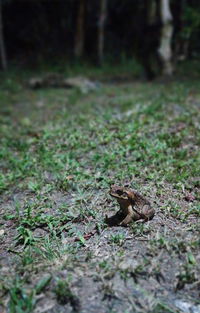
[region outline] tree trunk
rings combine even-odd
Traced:
[[[104,47],[105,31],[104,33],[105,27],[105,23],[107,12],[107,0],[100,0],[100,11],[99,18],[98,41],[98,63],[101,65],[103,63],[104,55]]]
[[[163,67],[162,70],[162,74],[166,76],[171,76],[173,73],[172,55],[171,42],[173,33],[172,16],[170,9],[170,5],[169,0],[160,0],[160,10],[162,25],[161,31],[160,46],[158,50],[159,55],[162,62]]]
[[[80,0],[79,3],[78,13],[77,22],[77,27],[75,37],[75,44],[74,53],[77,58],[79,58],[83,56],[84,49],[85,33],[85,28],[84,30],[85,22],[85,0]]]
[[[175,8],[176,24],[175,44],[174,53],[174,58],[176,62],[178,61],[182,61],[186,59],[187,59],[188,55],[189,41],[190,36],[183,36],[184,28],[185,25],[184,20],[184,11],[186,7],[186,0],[179,0],[176,4]]]
[[[146,17],[148,27],[150,25],[151,25],[155,24],[157,16],[156,18],[156,12],[157,8],[156,5],[156,1],[154,0],[148,0],[148,2],[146,4],[146,12],[147,10]]]
[[[3,28],[2,13],[2,0],[0,0],[0,49],[1,65],[3,70],[6,70],[7,68],[7,63],[5,47],[3,32]]]
[[[155,34],[153,29],[156,23],[157,16],[156,15],[156,8],[157,10],[156,1],[154,0],[148,0],[146,1],[145,12],[145,19],[144,23],[145,27],[143,31],[146,34],[145,39],[142,40],[141,51],[142,61],[145,71],[146,77],[149,81],[156,77],[155,76],[154,65],[153,66],[155,60],[154,60],[156,56],[155,51],[157,48],[155,45]]]

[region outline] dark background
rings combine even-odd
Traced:
[[[43,62],[55,62],[61,59],[67,62],[72,62],[75,60],[74,53],[74,49],[79,6],[81,1],[77,0],[2,0],[2,13],[4,40],[6,51],[8,64],[16,63],[21,66],[31,67]],[[118,62],[123,58],[134,58],[145,67],[145,59],[156,53],[159,43],[161,24],[158,11],[155,21],[150,25],[147,22],[147,10],[148,0],[107,0],[107,17],[105,23],[104,42],[104,59],[114,62]],[[200,2],[197,0],[190,0],[174,1],[170,1],[174,30],[172,44],[174,61],[178,60],[180,54],[184,59],[191,58],[198,58],[200,50],[199,36],[200,30]],[[86,0],[85,5],[84,28],[85,37],[84,50],[80,61],[88,61],[94,64],[98,64],[97,47],[97,42],[100,8],[100,0]],[[186,41],[187,51],[183,51]]]

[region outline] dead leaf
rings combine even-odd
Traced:
[[[66,180],[71,180],[75,177],[72,175],[68,175],[67,177],[66,175]]]

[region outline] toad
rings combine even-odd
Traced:
[[[127,226],[131,221],[135,221],[142,220],[145,222],[153,218],[155,211],[151,206],[150,202],[144,197],[136,191],[125,187],[121,187],[116,185],[112,185],[109,194],[116,199],[120,206],[120,210],[113,216],[109,218],[107,217],[106,216],[106,221],[110,226],[115,225]]]

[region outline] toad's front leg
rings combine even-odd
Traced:
[[[133,206],[129,206],[127,212],[128,210],[126,217],[118,224],[121,226],[127,226],[127,224],[128,224],[133,220],[134,214],[132,207]]]

